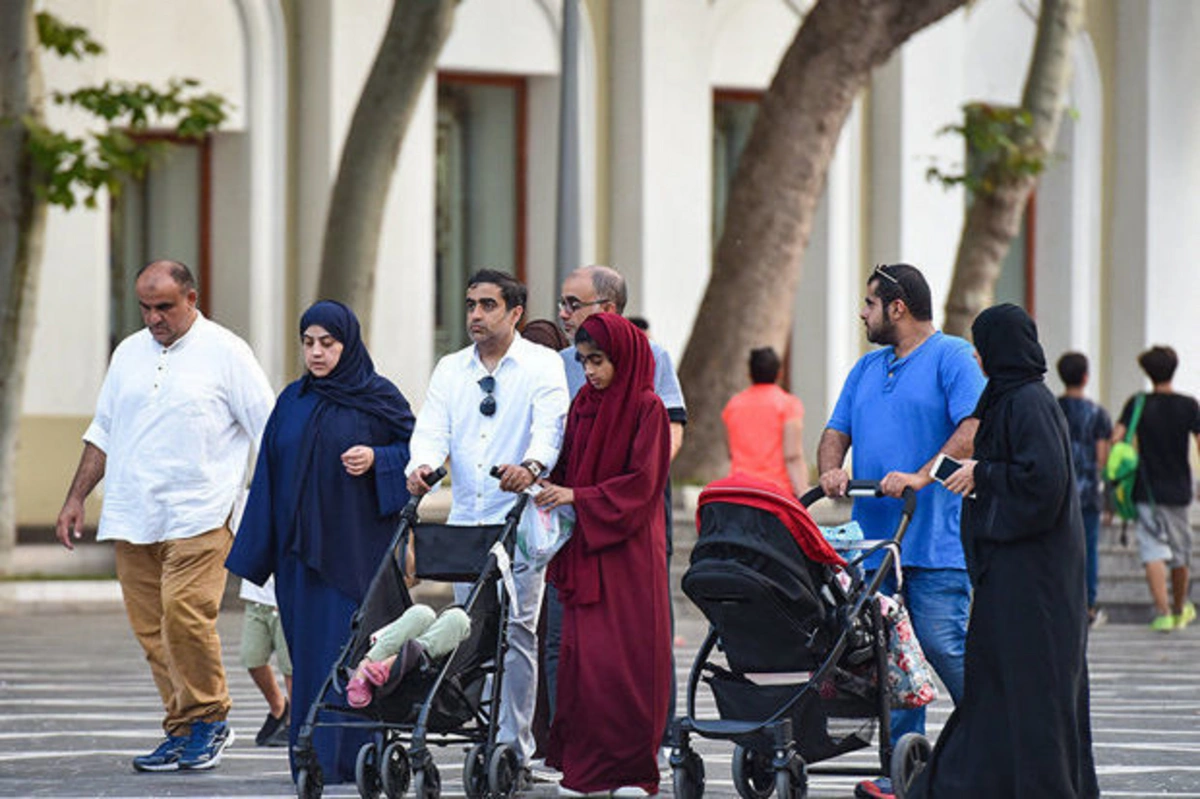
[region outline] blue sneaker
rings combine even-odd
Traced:
[[[178,759],[179,769],[196,770],[210,769],[218,765],[223,751],[235,740],[234,732],[224,721],[210,722],[192,721],[191,726],[191,733]]]
[[[132,763],[135,770],[145,772],[173,771],[178,769],[180,757],[188,740],[188,736],[167,736],[152,753],[134,757]]]
[[[857,799],[894,799],[894,794],[892,784],[890,778],[886,777],[882,777],[874,780],[866,780],[857,784],[854,795]]]

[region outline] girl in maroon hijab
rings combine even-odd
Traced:
[[[560,794],[619,791],[620,796],[645,796],[659,791],[657,752],[666,722],[667,693],[670,689],[670,648],[663,498],[669,463],[669,429],[666,411],[653,389],[654,359],[646,336],[621,316],[601,312],[585,319],[576,335],[576,358],[582,363],[587,381],[571,406],[558,467],[535,501],[544,508],[573,504],[577,521],[571,538],[548,567],[548,579],[557,587],[564,609],[556,713],[551,725],[548,763],[563,772]]]

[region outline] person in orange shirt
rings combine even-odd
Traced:
[[[779,356],[770,346],[751,350],[749,360],[749,371],[753,385],[732,397],[722,411],[731,461],[730,474],[746,474],[768,481],[798,497],[808,490],[808,469],[804,455],[802,437],[804,408],[800,400],[776,385],[781,363]]]

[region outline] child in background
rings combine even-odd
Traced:
[[[1065,394],[1057,399],[1068,423],[1075,478],[1084,525],[1087,564],[1086,576],[1089,625],[1096,626],[1104,623],[1106,616],[1097,604],[1099,530],[1103,506],[1102,485],[1099,471],[1107,461],[1113,425],[1106,410],[1083,395],[1089,378],[1088,359],[1081,352],[1067,352],[1057,361],[1057,370],[1065,388]]]
[[[290,699],[292,684],[292,666],[279,617],[274,590],[274,579],[272,576],[262,588],[243,578],[239,596],[246,601],[240,659],[269,705],[269,712],[255,739],[257,746],[283,747],[289,744],[290,714]],[[287,689],[286,696],[280,689],[270,663],[271,653],[275,654],[277,666],[283,674]]]

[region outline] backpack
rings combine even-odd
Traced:
[[[1138,394],[1135,399],[1129,427],[1123,440],[1112,445],[1105,467],[1105,478],[1112,487],[1112,498],[1115,511],[1120,518],[1126,521],[1137,520],[1137,512],[1133,497],[1133,492],[1139,468],[1139,454],[1133,443],[1146,399],[1145,394]]]

